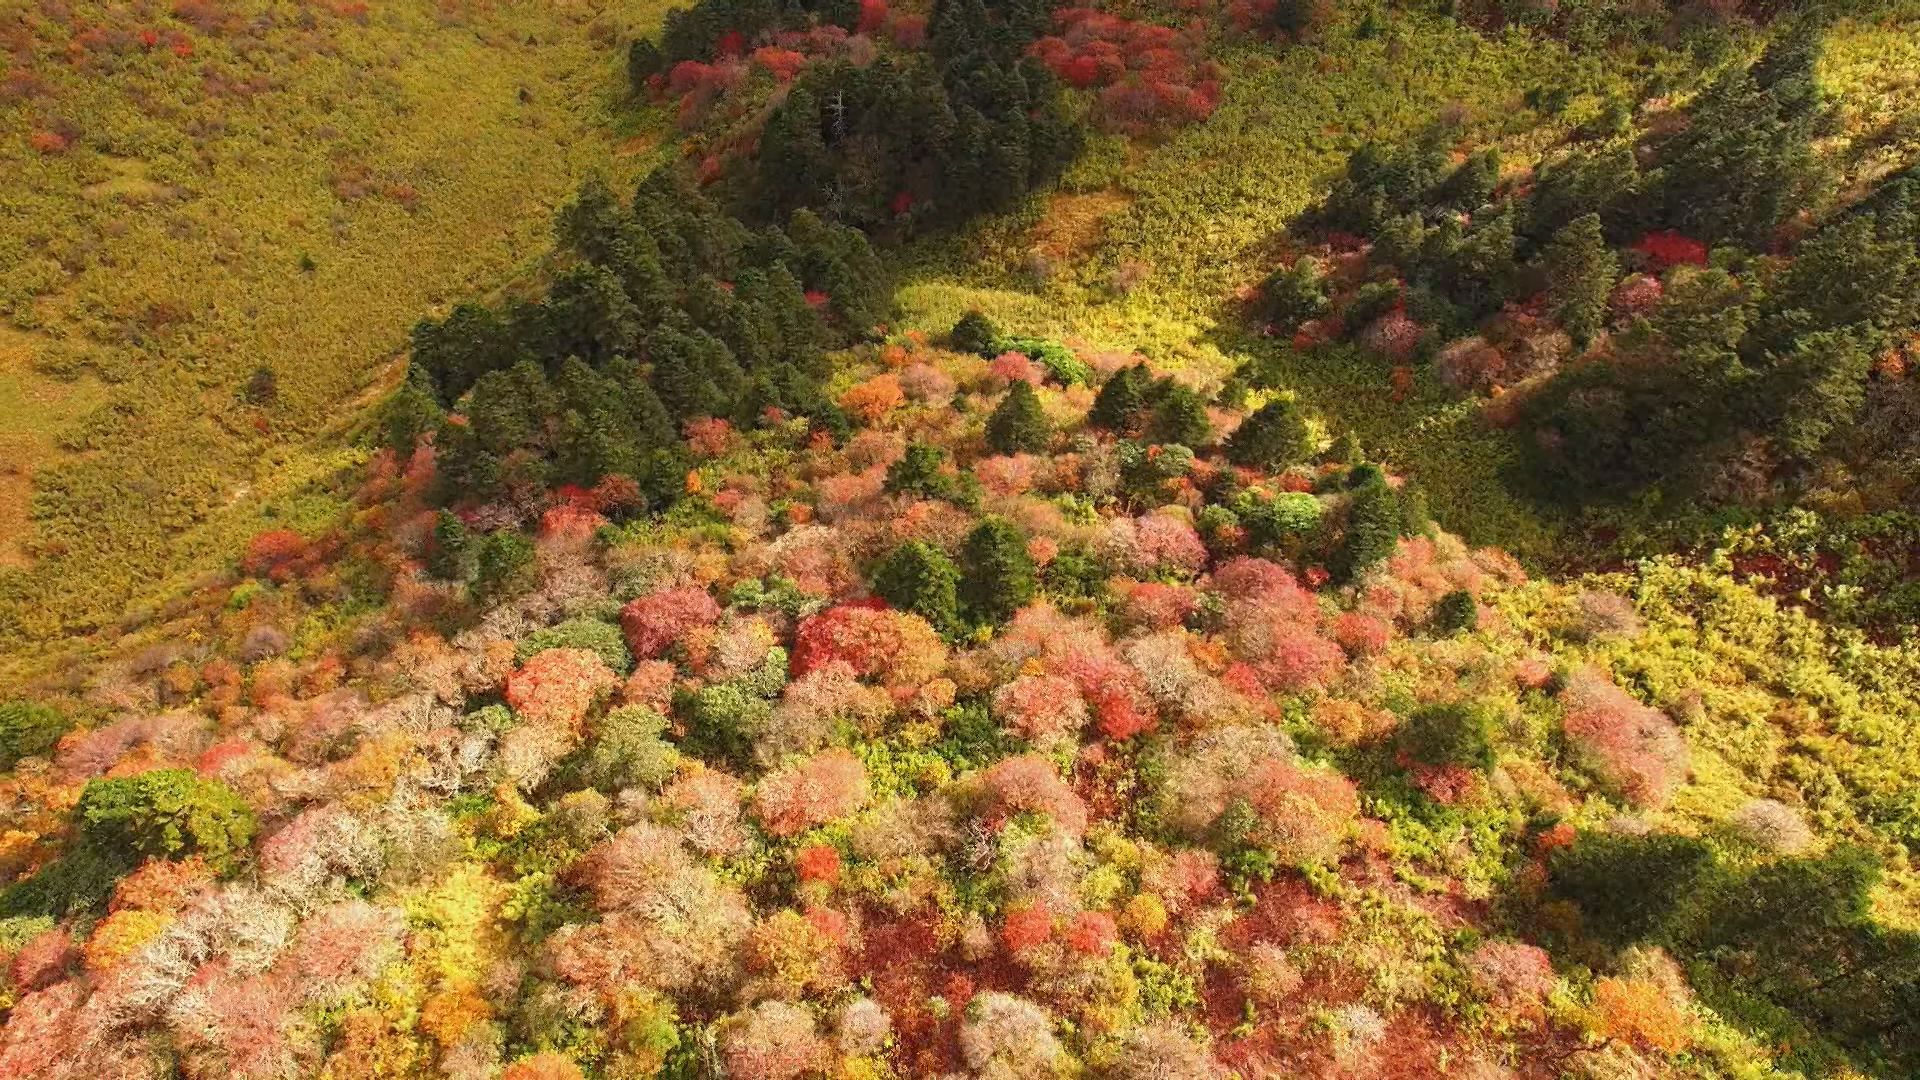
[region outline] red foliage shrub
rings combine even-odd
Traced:
[[[591,538],[599,528],[607,524],[607,519],[595,511],[584,506],[572,503],[562,503],[543,512],[539,527],[539,535],[545,539],[583,540]]]
[[[988,366],[989,374],[996,384],[1010,384],[1017,381],[1023,381],[1037,387],[1044,383],[1044,371],[1022,353],[1009,351],[993,359]]]
[[[1050,818],[1066,832],[1077,835],[1085,830],[1088,817],[1086,806],[1055,770],[1051,762],[1035,753],[1003,759],[981,774],[980,782],[991,801],[988,816],[989,822],[997,826],[1018,812],[1033,812]]]
[[[807,64],[807,57],[801,53],[790,49],[767,46],[756,49],[750,57],[751,62],[773,74],[781,83],[791,81]]]
[[[30,138],[30,144],[34,150],[42,154],[53,155],[64,153],[69,148],[69,139],[59,132],[42,130],[34,132]]]
[[[530,723],[577,729],[593,705],[616,685],[616,677],[601,658],[590,650],[575,648],[559,648],[537,653],[507,679],[505,695],[508,704]]]
[[[214,873],[201,856],[195,855],[181,860],[149,859],[120,881],[115,887],[109,907],[110,912],[133,909],[170,913],[184,906],[188,899],[213,882]]]
[[[1634,250],[1645,257],[1651,270],[1657,274],[1675,265],[1686,264],[1700,266],[1708,265],[1709,253],[1704,243],[1674,231],[1657,231],[1646,234],[1634,246]]]
[[[1521,942],[1486,941],[1466,957],[1465,966],[1476,989],[1494,1003],[1505,1007],[1530,1006],[1542,1003],[1554,987],[1555,979],[1551,958],[1543,949]]]
[[[1359,808],[1357,792],[1353,784],[1339,773],[1324,769],[1304,767],[1276,756],[1255,763],[1246,786],[1246,796],[1261,819],[1256,839],[1289,860],[1324,861],[1332,857],[1357,818]]]
[[[1076,737],[1088,719],[1088,708],[1075,683],[1064,677],[1049,675],[1022,675],[1002,685],[992,696],[992,712],[998,722],[1021,737],[1039,746],[1065,738]]]
[[[1384,650],[1391,638],[1392,629],[1390,624],[1384,620],[1357,611],[1342,613],[1335,618],[1332,625],[1333,638],[1352,656],[1364,656],[1375,655]]]
[[[1129,20],[1091,8],[1066,8],[1055,13],[1059,34],[1038,39],[1029,52],[1069,85],[1082,90],[1102,88],[1095,117],[1109,127],[1137,132],[1164,123],[1184,123],[1205,119],[1218,103],[1219,87],[1213,65],[1203,60],[1203,39],[1198,31],[1183,33],[1167,27]]]
[[[1155,582],[1123,583],[1116,587],[1122,598],[1124,612],[1129,620],[1153,629],[1169,629],[1180,625],[1198,609],[1200,596],[1197,591],[1188,586]]]
[[[1117,926],[1113,917],[1103,912],[1088,911],[1077,914],[1062,935],[1068,946],[1079,952],[1094,956],[1104,955],[1112,946],[1117,937]]]
[[[946,648],[930,625],[920,617],[862,604],[843,604],[804,620],[797,633],[791,659],[791,674],[796,680],[835,661],[844,662],[858,677],[876,679],[889,686],[918,686],[937,674],[946,661]]]
[[[714,458],[722,456],[734,446],[734,432],[731,424],[723,418],[698,418],[685,423],[684,434],[690,448],[703,457]]]
[[[797,876],[801,882],[820,882],[831,885],[838,883],[843,865],[838,851],[830,845],[819,844],[801,848],[795,855],[794,863]]]
[[[280,575],[289,565],[302,557],[307,552],[307,541],[296,532],[286,529],[276,529],[257,534],[249,543],[242,561],[242,570],[251,575]],[[275,580],[285,580],[281,576]]]
[[[886,0],[860,0],[860,10],[855,32],[870,36],[876,34],[887,25],[890,13]]]
[[[1009,911],[1005,916],[1000,933],[1001,942],[1008,952],[1018,955],[1046,943],[1052,937],[1053,917],[1044,905],[1034,905]]]
[[[62,979],[79,956],[66,929],[54,928],[43,932],[27,940],[14,955],[9,973],[14,986],[23,991],[40,990]]]
[[[697,586],[688,585],[661,589],[630,601],[620,610],[620,623],[630,649],[637,659],[645,660],[657,658],[685,639],[691,631],[713,626],[720,618],[721,608],[706,590]]]
[[[0,1076],[25,1077],[73,1075],[61,1070],[67,1065],[78,1034],[88,1029],[81,1016],[81,1007],[87,995],[78,981],[66,981],[48,989],[22,994],[9,1013],[9,1022],[0,1032]]]

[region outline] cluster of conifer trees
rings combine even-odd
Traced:
[[[1065,109],[1059,84],[1045,67],[1024,54],[1027,46],[1048,27],[1051,9],[1039,0],[1009,0],[989,6],[978,0],[941,0],[932,8],[926,51],[889,55],[870,65],[826,64],[809,69],[769,118],[760,137],[756,170],[734,187],[745,214],[776,217],[802,208],[873,231],[909,221],[943,224],[1015,206],[1026,194],[1053,181],[1079,149],[1081,133]]]
[[[1348,301],[1345,322],[1356,326],[1398,305],[1423,329],[1429,351],[1512,303],[1538,296],[1579,349],[1621,316],[1608,302],[1623,273],[1619,250],[1653,233],[1676,236],[1712,254],[1705,268],[1669,275],[1658,303],[1619,324],[1602,361],[1569,364],[1531,399],[1524,419],[1540,436],[1537,474],[1555,491],[1578,498],[1619,496],[1656,484],[1699,485],[1759,437],[1775,465],[1788,468],[1813,461],[1861,409],[1873,358],[1920,321],[1920,223],[1914,178],[1899,176],[1789,248],[1784,236],[1792,218],[1822,208],[1833,179],[1812,145],[1830,116],[1814,74],[1823,33],[1810,22],[1782,35],[1754,64],[1732,66],[1705,90],[1669,134],[1645,136],[1633,130],[1631,110],[1617,110],[1580,133],[1572,148],[1544,164],[1530,189],[1499,197],[1500,157],[1489,149],[1450,165],[1447,133],[1439,129],[1400,147],[1365,146],[1304,224],[1369,237],[1375,262],[1397,267],[1401,281],[1374,281]],[[1304,261],[1267,281],[1264,315],[1277,324],[1316,318],[1328,308],[1326,284]]]
[[[714,205],[672,171],[662,169],[645,180],[627,207],[597,181],[587,184],[557,222],[558,239],[570,262],[538,300],[508,302],[503,308],[464,302],[444,318],[424,320],[414,330],[408,379],[389,410],[388,440],[403,449],[431,430],[443,481],[469,498],[484,499],[566,483],[589,485],[608,475],[627,476],[655,499],[667,496],[686,469],[678,433],[689,419],[719,418],[750,425],[772,408],[838,431],[846,420],[821,390],[826,351],[867,334],[885,316],[891,293],[882,267],[863,234],[802,210],[780,227],[749,228]]]

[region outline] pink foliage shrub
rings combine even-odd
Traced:
[[[1556,981],[1550,956],[1543,950],[1527,943],[1506,941],[1485,941],[1465,958],[1465,965],[1475,988],[1491,1002],[1506,1008],[1539,1005],[1552,991]]]
[[[867,803],[870,793],[865,766],[847,750],[833,749],[768,775],[757,785],[754,796],[754,814],[766,829],[775,836],[786,837],[854,813]]]
[[[1001,724],[1025,739],[1037,744],[1046,744],[1077,736],[1088,720],[1087,705],[1074,681],[1063,677],[1050,675],[1023,675],[1001,686],[994,694],[992,700],[993,715]]]
[[[1601,780],[1628,802],[1643,809],[1662,806],[1687,776],[1689,752],[1683,735],[1664,714],[1639,702],[1597,669],[1583,668],[1570,676],[1559,695],[1564,711],[1563,727],[1570,744]]]
[[[1084,833],[1088,818],[1086,806],[1056,771],[1051,762],[1035,754],[1025,754],[1001,760],[981,774],[980,785],[988,799],[987,818],[990,824],[999,825],[1015,814],[1023,812],[1035,813],[1049,818],[1069,835]]]

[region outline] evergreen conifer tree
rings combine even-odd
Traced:
[[[1023,536],[1009,521],[996,517],[987,517],[968,535],[963,550],[962,598],[971,617],[978,621],[995,624],[1004,622],[1031,600],[1036,588],[1035,568]]]
[[[986,440],[990,448],[1001,454],[1038,453],[1046,449],[1051,439],[1051,427],[1034,388],[1024,380],[1015,380],[988,420],[986,427]]]
[[[1311,435],[1297,404],[1290,398],[1277,398],[1264,405],[1245,420],[1226,441],[1225,450],[1228,459],[1239,465],[1276,472],[1303,461],[1313,452]]]

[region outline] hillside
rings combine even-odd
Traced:
[[[0,220],[0,427],[8,467],[0,488],[0,634],[9,651],[106,626],[173,577],[233,551],[267,514],[299,524],[317,512],[308,485],[340,468],[339,442],[314,439],[349,424],[419,317],[437,305],[503,285],[545,252],[551,213],[586,173],[606,169],[624,176],[647,164],[645,152],[617,159],[618,40],[657,25],[664,4],[179,3],[17,5],[0,20]]]
[[[11,61],[114,64],[119,82],[37,75],[23,98],[40,223],[81,206],[96,244],[24,238],[45,256],[13,338],[39,354],[18,390],[40,518],[7,585],[16,651],[0,706],[0,1076],[615,1078],[1896,1078],[1920,1072],[1919,531],[1913,364],[1920,362],[1920,9],[1909,3],[1107,3],[706,0],[674,12],[526,7],[122,11],[95,32],[43,4]],[[303,110],[240,105],[216,128],[130,88],[215,89],[282,62]],[[337,114],[348,103],[382,134],[344,157]],[[252,222],[243,258],[217,238],[224,216]],[[130,167],[118,131],[147,131],[149,166]],[[228,205],[223,176],[283,194]]]

